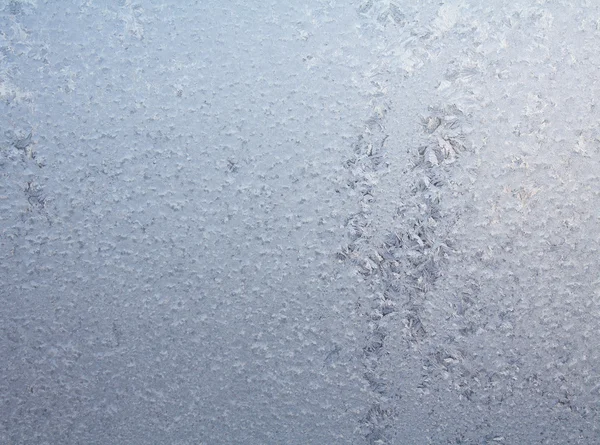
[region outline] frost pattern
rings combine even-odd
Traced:
[[[600,7],[589,1],[361,0],[352,4],[318,0],[291,2],[75,1],[0,0],[0,358],[0,443],[351,444],[508,444],[597,443],[599,435],[600,357],[600,311],[598,226],[600,155],[597,75]]]

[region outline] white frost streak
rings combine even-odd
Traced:
[[[456,25],[460,17],[461,8],[463,7],[463,3],[461,2],[459,3],[448,3],[441,6],[438,11],[437,17],[433,21],[432,26],[436,33],[440,36],[449,31]]]

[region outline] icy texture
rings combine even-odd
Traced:
[[[0,443],[39,444],[461,444],[600,444],[600,289],[598,285],[600,138],[598,127],[600,8],[590,1],[379,1],[348,2],[86,1],[0,0]]]

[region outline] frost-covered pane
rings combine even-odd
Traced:
[[[459,444],[596,444],[600,435],[600,289],[598,283],[600,141],[597,79],[600,7],[588,1],[355,1],[84,1],[0,0],[0,443],[39,444]]]

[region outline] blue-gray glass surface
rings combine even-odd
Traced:
[[[599,125],[600,5],[592,1],[365,0],[353,1],[0,0],[0,444],[600,444],[600,226],[600,136]]]

